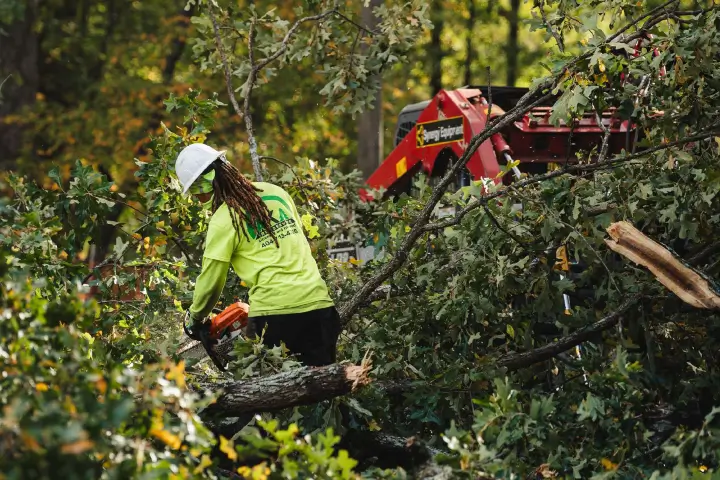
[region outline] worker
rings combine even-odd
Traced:
[[[184,148],[176,159],[176,173],[184,194],[193,194],[203,203],[211,202],[212,215],[207,230],[201,272],[196,281],[190,313],[192,333],[209,326],[206,320],[223,291],[230,265],[249,288],[248,328],[251,332],[262,334],[264,329],[263,343],[271,348],[284,342],[291,354],[296,354],[299,361],[309,366],[327,365],[335,362],[337,340],[340,330],[339,316],[315,261],[302,228],[302,222],[293,200],[284,189],[271,183],[250,181],[225,158],[225,153],[202,143],[195,143]]]

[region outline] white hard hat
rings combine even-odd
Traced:
[[[177,157],[175,168],[176,174],[183,188],[183,194],[187,193],[191,186],[209,165],[219,158],[226,151],[219,151],[207,145],[200,143],[194,143],[184,148]]]

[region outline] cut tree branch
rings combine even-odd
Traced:
[[[645,267],[666,287],[678,296],[682,300],[693,307],[716,310],[720,308],[720,296],[711,286],[710,282],[701,274],[683,263],[665,247],[649,238],[628,222],[622,221],[611,224],[607,229],[607,233],[613,238],[604,240],[609,248],[636,263]]]
[[[314,404],[321,401],[350,393],[370,382],[369,375],[370,367],[369,362],[361,366],[334,364],[322,367],[302,367],[273,375],[230,383],[220,387],[224,390],[217,400],[203,411],[203,415],[228,417],[239,416],[261,412],[272,412],[295,406]]]

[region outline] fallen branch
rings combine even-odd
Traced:
[[[258,412],[272,412],[295,406],[308,405],[350,393],[370,382],[369,375],[370,367],[369,363],[361,366],[334,364],[318,368],[304,367],[269,376],[234,382],[219,386],[224,390],[215,403],[204,409],[201,415],[229,417],[239,417]]]
[[[563,352],[568,350],[588,340],[599,333],[614,327],[618,322],[623,313],[636,303],[642,296],[637,294],[624,302],[618,309],[606,317],[554,342],[527,352],[518,353],[502,357],[497,360],[496,364],[509,370],[517,370],[522,368],[526,368],[532,365],[552,358]]]
[[[720,296],[712,287],[709,281],[696,271],[682,262],[665,247],[649,238],[628,222],[623,221],[611,224],[607,229],[608,234],[613,238],[604,240],[609,248],[634,262],[645,267],[665,286],[685,302],[697,308],[712,309],[720,309]]]

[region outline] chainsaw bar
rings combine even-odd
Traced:
[[[196,340],[191,340],[180,347],[177,352],[181,357],[189,359],[202,359],[208,356],[208,353],[201,342]],[[234,341],[228,341],[219,344],[213,348],[214,352],[223,359],[226,363],[230,361]]]

